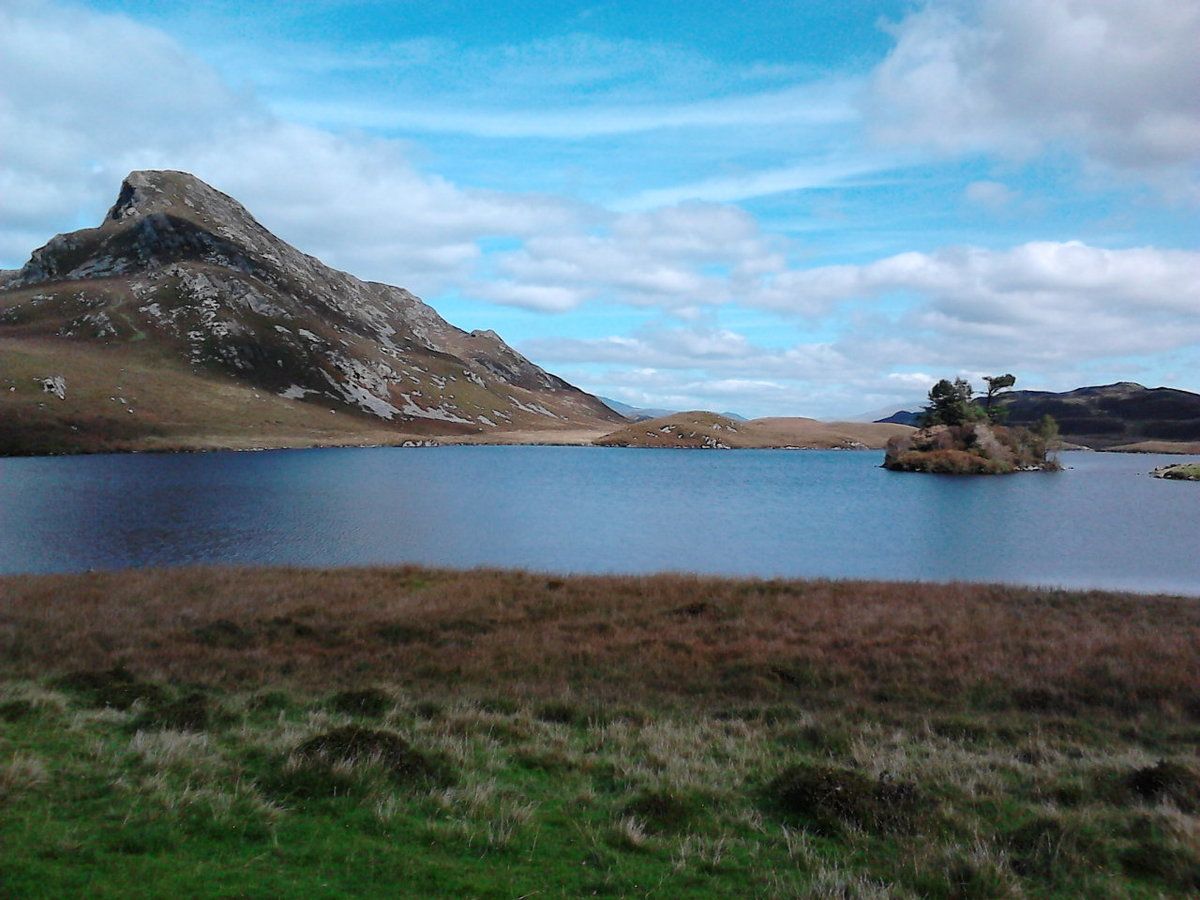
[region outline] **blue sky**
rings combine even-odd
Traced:
[[[531,358],[587,389],[637,404],[832,418],[918,399],[937,376],[1014,371],[1021,386],[1054,389],[1125,379],[1200,390],[1200,178],[1200,0],[933,0],[929,2],[567,3],[176,3],[8,1],[0,4],[0,266],[17,266],[52,233],[95,223],[129,168],[185,168],[242,200],[266,225],[301,248],[358,275],[404,285],[463,328],[494,328]]]

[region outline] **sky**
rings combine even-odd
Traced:
[[[1200,0],[894,0],[691,2],[352,2],[205,2],[0,0],[0,268],[17,268],[53,234],[98,224],[131,169],[186,169],[240,200],[267,227],[296,246],[360,277],[406,286],[463,329],[492,328],[534,361],[589,391],[639,406],[833,418],[914,405],[938,378],[1015,372],[1019,388],[1058,390],[1122,380],[1200,389]]]

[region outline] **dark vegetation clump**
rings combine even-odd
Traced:
[[[135,702],[142,701],[152,705],[159,705],[166,702],[167,694],[160,685],[140,681],[122,665],[103,671],[78,671],[62,677],[56,683],[56,687],[76,693],[90,705],[96,707],[109,707],[127,711]]]
[[[676,790],[644,790],[622,809],[623,816],[632,816],[641,822],[649,832],[656,834],[677,834],[683,832],[693,825],[704,813],[704,805],[700,798],[682,793]]]
[[[1185,812],[1190,813],[1200,809],[1200,775],[1182,764],[1161,760],[1153,766],[1136,769],[1125,777],[1124,786],[1134,796],[1147,802],[1169,801]]]
[[[251,631],[236,623],[227,619],[219,619],[191,629],[193,639],[205,646],[217,648],[242,649],[248,647],[254,643],[254,636]]]
[[[514,699],[498,696],[487,697],[479,701],[479,707],[486,712],[496,715],[515,715],[520,709],[520,704]]]
[[[324,799],[366,794],[382,778],[392,785],[411,787],[426,787],[452,784],[455,779],[450,766],[442,759],[414,748],[401,735],[388,731],[346,726],[312,737],[295,748],[289,757],[280,760],[258,783],[267,793],[287,799],[318,801]]]
[[[346,726],[313,737],[298,746],[293,752],[293,757],[303,764],[331,767],[337,765],[375,765],[383,769],[394,782],[402,784],[443,784],[453,781],[447,764],[442,760],[414,748],[401,736],[394,732]]]
[[[29,700],[12,700],[0,704],[0,721],[11,723],[16,722],[29,717],[34,713],[34,705]]]
[[[392,698],[385,692],[376,688],[370,688],[359,690],[350,690],[337,693],[330,700],[330,706],[336,711],[347,715],[358,716],[366,718],[380,718],[393,704]]]
[[[851,747],[851,733],[844,728],[833,725],[808,724],[785,728],[775,735],[775,740],[782,746],[791,750],[802,751],[832,757],[843,755],[849,752]]]
[[[434,636],[429,629],[404,622],[393,622],[380,625],[374,633],[384,642],[401,646],[419,642],[430,642]]]
[[[1004,837],[1013,870],[1027,878],[1035,878],[1044,883],[1051,883],[1067,874],[1093,864],[1106,862],[1111,848],[1103,837],[1077,825],[1048,815],[1042,815],[1029,819],[1012,830]]]
[[[821,834],[835,836],[848,825],[873,833],[907,832],[912,830],[927,803],[912,783],[892,781],[886,778],[872,779],[855,770],[818,764],[799,764],[788,768],[770,781],[765,790],[767,804],[785,817]]]
[[[574,725],[586,720],[586,716],[574,704],[564,701],[554,701],[543,704],[537,708],[535,715],[541,721],[554,724]]]
[[[249,709],[262,712],[278,712],[288,709],[292,704],[291,698],[285,692],[277,690],[266,690],[258,693],[251,697],[248,704]]]
[[[198,692],[191,692],[172,701],[153,706],[135,720],[132,726],[136,729],[157,729],[181,731],[203,731],[210,727],[218,717],[219,711],[214,703],[205,694]]]
[[[1159,821],[1149,816],[1131,817],[1126,830],[1126,836],[1133,842],[1121,850],[1118,856],[1122,871],[1134,877],[1156,879],[1191,896],[1200,895],[1200,855],[1197,848],[1172,839]]]
[[[439,718],[445,713],[445,708],[444,704],[436,700],[430,700],[426,699],[417,702],[413,707],[413,711],[414,715],[421,719],[427,720],[431,720]]]

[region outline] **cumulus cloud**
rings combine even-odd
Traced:
[[[1106,249],[1075,242],[1031,242],[1002,252],[973,247],[951,247],[932,253],[904,253],[862,265],[829,266],[788,273],[806,308],[817,300],[830,305],[853,298],[873,298],[902,291],[913,298],[893,321],[893,328],[911,337],[903,344],[892,343],[894,352],[882,355],[877,341],[867,356],[918,365],[933,361],[954,366],[1028,364],[1151,353],[1183,347],[1200,340],[1196,301],[1200,294],[1200,252],[1150,248]],[[881,335],[888,330],[885,321],[875,321],[866,331]]]
[[[922,145],[947,152],[997,151],[1016,155],[1033,155],[1056,145],[1083,152],[1088,159],[1195,192],[1200,158],[1200,68],[1196,64],[1196,49],[1200,44],[1200,0],[987,0],[977,5],[940,1],[923,6],[892,27],[897,45],[873,73],[870,112],[881,135],[890,142]]]
[[[734,206],[689,202],[642,212],[615,214],[596,212],[596,226],[542,233],[527,239],[519,249],[499,255],[496,265],[501,280],[476,284],[473,291],[494,301],[561,312],[591,299],[601,298],[636,305],[673,309],[727,303],[766,274],[782,269],[786,264],[778,241],[763,233],[754,217]]]
[[[747,386],[766,382],[831,382],[848,378],[856,362],[828,342],[801,342],[784,348],[768,347],[755,343],[742,334],[727,328],[696,326],[680,327],[648,327],[630,335],[617,335],[592,339],[542,338],[523,342],[522,349],[550,362],[572,364],[602,364],[618,367],[629,366],[638,371],[688,373],[687,378],[693,381],[698,373],[706,373],[712,382],[723,381]]]
[[[826,266],[791,272],[796,289],[828,300],[880,294],[890,290],[913,290],[929,297],[940,306],[953,307],[962,318],[1022,323],[1045,307],[1072,311],[1118,309],[1139,314],[1162,312],[1194,315],[1200,288],[1200,252],[1152,248],[1105,249],[1070,240],[1066,242],[1030,242],[1002,252],[975,247],[951,247],[932,253],[903,253],[863,265]]]
[[[398,142],[338,135],[277,119],[248,95],[230,89],[215,72],[160,31],[123,17],[36,0],[20,0],[0,10],[0,185],[5,200],[0,228],[0,259],[15,264],[55,232],[94,224],[115,197],[120,178],[133,168],[184,168],[236,197],[268,226],[298,246],[358,275],[432,290],[463,277],[481,256],[477,241],[490,236],[524,237],[579,220],[577,204],[545,196],[469,189],[413,168]]]

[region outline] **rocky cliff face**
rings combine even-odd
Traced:
[[[35,253],[20,271],[0,273],[0,337],[52,339],[108,344],[150,345],[200,372],[216,370],[285,399],[333,404],[408,430],[460,433],[549,428],[622,421],[609,407],[524,358],[491,331],[466,332],[454,327],[408,290],[357,279],[295,249],[266,230],[237,201],[183,172],[132,172],[100,227],[57,236]]]

